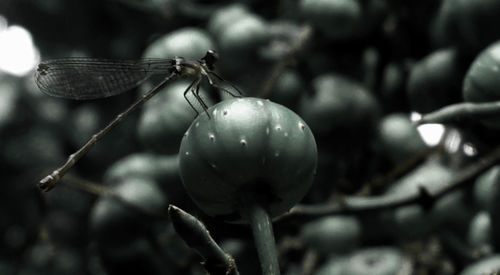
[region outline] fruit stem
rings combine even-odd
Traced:
[[[250,223],[252,230],[256,247],[261,265],[262,274],[267,275],[279,275],[280,271],[278,262],[272,223],[271,219],[267,211],[263,206],[264,205],[252,196],[245,196],[241,201],[241,205],[240,212],[246,219]]]

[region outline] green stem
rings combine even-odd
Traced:
[[[448,105],[430,113],[423,115],[419,120],[415,121],[415,124],[419,125],[427,123],[446,123],[459,121],[466,118],[471,119],[494,118],[500,116],[500,100],[495,102],[489,102],[477,103],[465,102]]]
[[[292,219],[297,218],[302,222],[317,218],[331,215],[350,214],[358,214],[385,210],[408,205],[421,203],[424,195],[436,200],[454,191],[463,186],[472,182],[474,178],[488,169],[500,163],[500,146],[495,148],[490,149],[490,153],[477,160],[477,161],[462,168],[454,174],[453,178],[447,181],[435,186],[431,189],[422,189],[424,192],[408,194],[392,194],[377,196],[348,196],[336,203],[313,205],[298,205],[291,209],[291,211],[279,218],[279,222]]]
[[[279,275],[280,273],[272,224],[271,218],[263,205],[253,198],[247,197],[242,202],[240,211],[250,224],[253,232],[254,239],[261,265],[262,274],[267,275]]]

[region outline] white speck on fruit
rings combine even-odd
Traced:
[[[278,124],[275,128],[276,131],[281,131],[281,126],[279,125]]]
[[[215,141],[215,137],[214,134],[209,134],[209,138],[213,143]]]
[[[217,112],[217,108],[213,108],[215,109],[212,111],[213,116],[216,116]]]
[[[189,131],[187,131],[184,133],[184,137],[187,137],[189,135]]]
[[[245,139],[241,139],[240,142],[240,143],[244,148],[247,144],[247,141]]]
[[[214,164],[211,164],[211,167],[215,169],[218,167]]]
[[[269,127],[266,127],[266,134],[269,135],[270,131]]]
[[[198,127],[199,126],[199,122],[196,122],[195,127]]]
[[[284,135],[286,138],[288,136],[288,132],[285,132]]]
[[[304,130],[305,129],[305,125],[301,122],[299,122],[298,125],[301,130]]]
[[[260,100],[257,101],[258,105],[263,106],[264,106],[263,102]]]
[[[190,154],[189,153],[187,150],[185,153],[186,156]]]
[[[276,151],[274,155],[275,157],[279,157],[280,156],[280,152],[278,151]]]

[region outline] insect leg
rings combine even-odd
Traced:
[[[243,96],[243,93],[234,85],[231,82],[227,81],[220,76],[214,72],[210,71],[208,71],[208,74],[210,74],[214,76],[220,80],[220,81],[228,83],[231,86],[238,92],[240,96]],[[210,77],[207,76],[207,77],[211,82],[210,84],[217,88],[218,88],[228,93],[234,97],[238,97],[239,96],[235,95],[229,91],[215,84],[214,85],[214,81],[212,81]]]
[[[210,118],[210,116],[207,110],[208,108],[208,107],[199,94],[199,85],[201,81],[202,77],[200,76],[190,85],[191,87],[192,94],[194,95],[196,99],[200,104],[209,118]]]
[[[198,116],[199,113],[198,112],[187,97],[187,93],[190,91],[193,86],[197,81],[198,80],[196,80],[192,82],[186,89],[183,93],[183,95],[185,99],[193,110],[196,112],[196,116]]]
[[[196,88],[195,95],[198,100],[202,106],[202,107],[209,118],[210,118],[210,116],[207,110],[208,110],[208,106],[206,104],[201,98],[199,94],[199,82],[197,86],[196,84]]]

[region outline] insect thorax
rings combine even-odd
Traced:
[[[181,57],[175,57],[174,60],[174,66],[175,70],[179,75],[186,76],[192,76],[199,75],[201,72],[201,66],[200,62],[192,60],[188,60]]]

